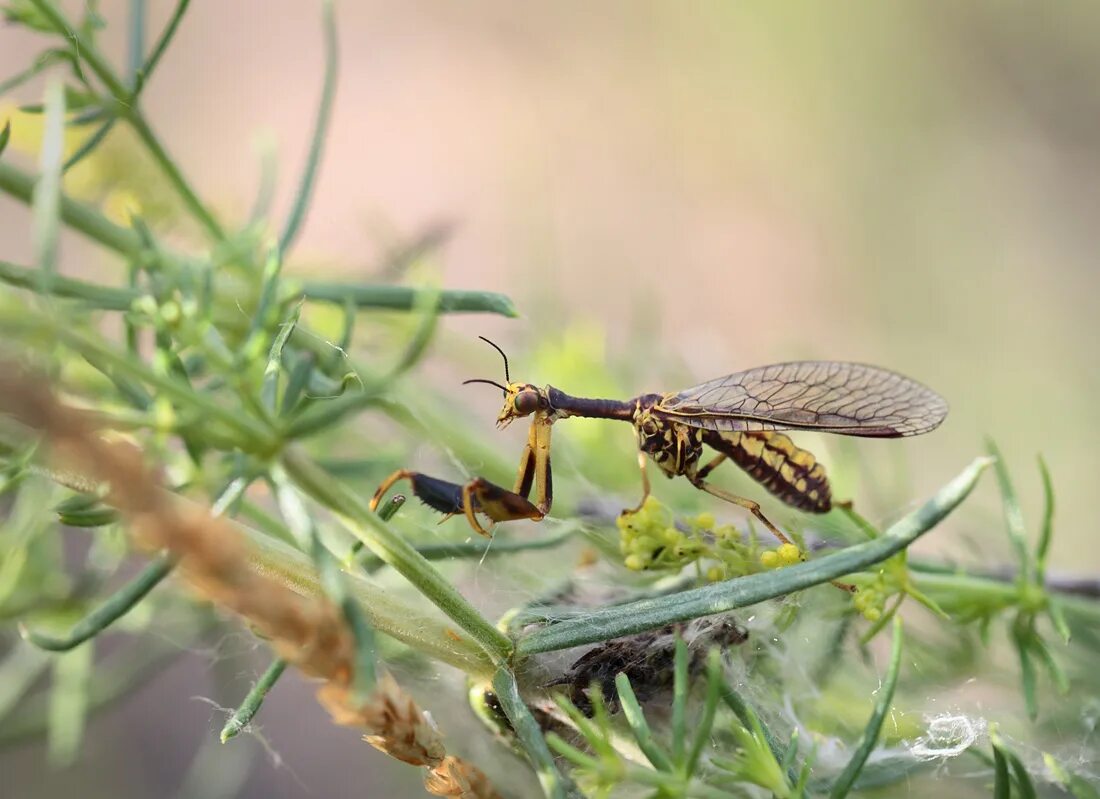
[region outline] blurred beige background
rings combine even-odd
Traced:
[[[297,259],[366,277],[390,242],[440,219],[455,222],[455,234],[438,258],[446,287],[493,288],[514,296],[524,319],[450,318],[444,324],[456,336],[489,335],[514,350],[588,319],[607,325],[610,359],[639,360],[630,335],[642,318],[659,329],[661,356],[699,380],[750,366],[802,357],[864,360],[924,379],[952,401],[951,417],[936,435],[894,444],[860,444],[872,462],[889,446],[904,452],[914,499],[944,482],[994,435],[1011,461],[1033,529],[1040,509],[1035,453],[1046,455],[1059,491],[1053,566],[1078,571],[1100,568],[1093,530],[1100,430],[1096,422],[1100,200],[1100,6],[1083,2],[1041,6],[988,1],[963,4],[859,3],[776,4],[676,3],[344,2],[338,6],[342,69],[333,128]],[[196,2],[143,100],[150,120],[203,192],[227,212],[244,214],[256,190],[259,138],[275,137],[281,158],[279,209],[284,211],[306,149],[321,77],[320,20],[316,2]],[[0,240],[13,260],[30,255],[24,209],[0,198]],[[39,47],[31,36],[0,27],[0,76],[16,71]],[[116,25],[103,49],[121,55],[125,2],[104,2],[102,13]],[[78,271],[89,249],[72,240],[63,268]],[[169,13],[171,3],[151,3],[151,38]],[[977,502],[996,509],[991,482]],[[638,391],[682,386],[638,385]]]

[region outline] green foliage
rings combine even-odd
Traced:
[[[395,497],[375,514],[362,498],[423,443],[449,456],[438,461],[509,482],[512,462],[462,417],[453,400],[416,376],[444,313],[517,314],[508,297],[488,291],[303,279],[292,254],[311,202],[337,92],[337,26],[332,2],[322,4],[325,74],[311,140],[287,219],[269,218],[277,171],[270,156],[249,218],[222,218],[189,181],[146,118],[140,98],[187,13],[182,0],[147,54],[143,3],[132,3],[123,74],[99,50],[103,20],[91,2],[74,21],[53,0],[13,0],[2,8],[9,22],[45,35],[48,45],[29,67],[0,84],[2,94],[48,71],[44,102],[22,110],[0,130],[0,190],[29,207],[35,259],[29,266],[0,260],[2,355],[49,377],[66,400],[87,409],[104,429],[137,442],[181,504],[200,502],[229,519],[253,547],[248,566],[303,592],[327,595],[355,637],[354,691],[368,695],[379,661],[397,657],[439,661],[491,682],[503,714],[548,796],[606,795],[626,785],[660,797],[740,796],[748,789],[790,798],[828,791],[838,797],[905,780],[919,764],[914,756],[871,757],[900,736],[883,725],[909,680],[967,675],[986,650],[969,639],[1004,618],[1017,656],[1025,708],[1036,719],[1043,672],[1060,692],[1093,677],[1072,652],[1097,653],[1097,603],[1059,591],[1046,574],[1055,513],[1053,481],[1040,460],[1044,510],[1033,548],[1007,466],[991,444],[1009,538],[1018,563],[1011,579],[910,558],[909,546],[939,525],[973,491],[989,461],[979,458],[933,496],[882,532],[848,512],[868,540],[828,553],[800,543],[765,549],[755,535],[695,510],[700,497],[664,505],[654,499],[616,524],[548,521],[545,535],[470,541],[460,523],[428,533],[423,510]],[[63,765],[77,757],[88,717],[133,689],[173,655],[152,637],[101,657],[98,637],[176,624],[182,640],[196,646],[215,624],[206,608],[159,585],[174,567],[168,554],[148,556],[136,576],[121,579],[131,552],[102,486],[82,475],[50,470],[29,431],[0,419],[0,491],[8,508],[0,534],[0,617],[24,631],[0,664],[0,745],[46,735],[52,760]],[[753,623],[748,646],[709,651],[697,667],[680,632],[675,637],[670,697],[610,663],[615,696],[590,688],[591,717],[565,696],[547,711],[529,671],[535,654],[609,642],[736,610]],[[528,369],[600,396],[619,392],[600,331],[573,327],[557,342],[545,336],[527,359]],[[579,425],[569,451],[576,474],[556,473],[560,510],[583,491],[635,491],[636,473],[609,455],[622,442],[612,424]],[[458,587],[457,570],[474,558],[498,581],[541,593],[558,577],[586,588],[614,582],[612,596],[593,608],[558,590],[494,626]],[[113,252],[126,271],[117,283],[61,275],[56,264],[62,228],[82,234]],[[1037,775],[998,732],[971,747],[987,759],[995,796],[1035,796]],[[246,730],[288,663],[275,658],[223,728],[223,742]],[[856,652],[893,622],[893,649],[881,686],[863,680]],[[908,657],[934,651],[901,679],[901,604],[910,596],[931,613],[905,632]],[[1045,754],[1048,776],[1079,799],[1097,795],[1085,777]],[[379,273],[409,275],[408,261],[441,241],[432,229],[381,265]],[[93,542],[76,576],[68,576],[61,544],[64,536],[83,536]],[[569,556],[582,537],[608,556],[584,555],[597,577],[588,582]],[[819,743],[834,735],[855,741],[842,762],[826,761]],[[811,652],[825,667],[799,668],[799,641],[828,628]],[[525,557],[535,553],[543,584],[526,586]],[[38,126],[42,141],[28,153],[22,124]],[[840,579],[859,588],[852,600],[825,584]],[[15,164],[20,155],[36,157],[35,170]],[[819,723],[825,706],[847,710]],[[820,684],[799,684],[812,671]]]

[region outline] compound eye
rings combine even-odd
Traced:
[[[519,391],[514,400],[515,411],[522,415],[527,415],[537,411],[539,404],[539,397],[537,392],[529,390]]]

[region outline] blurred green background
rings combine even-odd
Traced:
[[[632,391],[668,390],[754,365],[806,357],[867,361],[896,369],[936,387],[953,405],[939,432],[912,441],[855,443],[863,471],[839,474],[839,486],[879,522],[895,517],[950,476],[993,435],[1014,468],[1026,514],[1038,517],[1037,452],[1046,456],[1059,494],[1052,569],[1083,574],[1100,568],[1090,484],[1100,470],[1100,428],[1094,422],[1100,375],[1097,363],[1100,224],[1100,7],[1084,2],[1043,5],[990,2],[947,4],[513,3],[346,2],[338,6],[342,70],[331,136],[297,258],[297,268],[366,278],[394,243],[440,221],[454,227],[450,240],[429,265],[447,287],[497,289],[514,297],[524,318],[444,317],[440,342],[464,342],[486,334],[515,354],[512,375],[578,392],[600,387],[600,364],[619,364],[638,380]],[[281,159],[279,209],[285,209],[306,148],[321,75],[319,12],[314,2],[195,2],[144,99],[146,113],[200,190],[228,215],[245,215],[259,177],[259,142],[274,139]],[[205,705],[184,702],[208,662],[196,656],[97,724],[88,755],[68,774],[47,773],[39,749],[8,750],[0,760],[22,795],[167,795],[179,781],[185,755],[154,764],[152,750],[190,752],[221,720]],[[247,785],[252,796],[365,796],[419,791],[416,775],[396,767],[327,722],[301,683],[274,696],[263,725],[290,769],[260,769]],[[980,549],[991,565],[1008,561],[991,482],[970,508],[958,542],[932,536],[921,551]],[[461,344],[461,362],[448,365],[454,343],[438,345],[427,370],[448,387],[459,377],[498,377],[496,354]],[[495,394],[454,390],[453,398],[503,453],[518,452],[521,430],[494,437]],[[591,357],[591,374],[568,367],[536,374],[524,370],[526,353],[571,339]],[[27,211],[0,197],[0,236],[7,259],[27,263],[31,250]],[[23,31],[0,27],[0,77],[24,67],[42,43]],[[67,237],[62,270],[102,272],[109,261],[86,242]],[[633,470],[629,429],[611,433],[623,470]],[[150,3],[150,31],[159,30],[172,4]],[[103,50],[123,53],[122,25],[107,31]],[[123,21],[127,3],[102,2],[103,16]],[[0,103],[36,101],[37,84]],[[826,463],[848,445],[823,443]]]

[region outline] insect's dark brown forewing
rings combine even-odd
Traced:
[[[714,379],[662,399],[655,408],[687,426],[720,431],[811,430],[853,436],[876,437],[898,437],[922,434],[935,429],[947,415],[948,405],[940,395],[920,383],[889,370],[863,364],[826,361],[802,361],[760,367]]]

